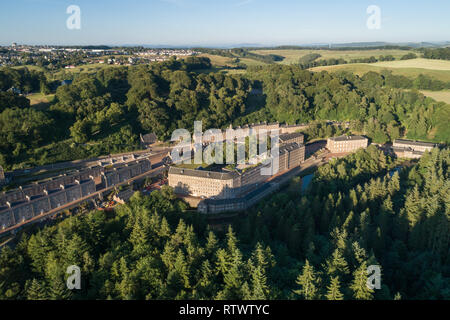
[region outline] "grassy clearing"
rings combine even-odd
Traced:
[[[274,54],[279,55],[285,57],[285,59],[278,63],[287,64],[298,63],[298,60],[305,55],[313,53],[317,53],[321,55],[319,59],[342,58],[349,61],[352,59],[367,58],[373,56],[377,58],[383,55],[391,55],[395,57],[395,58],[399,58],[408,53],[413,51],[381,49],[367,50],[345,50],[341,51],[335,50],[307,50],[287,49],[285,50],[257,50],[251,51],[257,54],[266,55]]]
[[[216,67],[233,67],[232,58],[225,57],[216,55],[206,54],[201,54],[198,56],[202,57],[206,57],[210,59],[211,60],[211,64]]]
[[[53,99],[55,95],[56,94],[51,94],[47,95],[40,93],[33,93],[26,96],[30,101],[30,105],[33,106],[39,104],[43,104],[50,103]]]
[[[441,101],[450,104],[450,90],[436,91],[431,91],[421,90],[420,92],[426,96],[432,98],[437,101]]]

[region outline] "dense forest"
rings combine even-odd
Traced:
[[[333,161],[319,168],[305,194],[300,192],[301,184],[298,178],[292,180],[289,186],[233,219],[230,225],[208,226],[205,217],[185,212],[186,204],[175,199],[172,189],[166,187],[147,196],[136,193],[128,204],[119,206],[113,213],[99,211],[69,217],[61,221],[24,232],[13,249],[7,246],[0,251],[0,298],[5,299],[330,299],[450,299],[449,223],[450,183],[448,167],[450,156],[450,149],[436,149],[424,155],[417,164],[399,168],[393,160],[371,145],[348,157]],[[68,291],[65,286],[66,268],[71,265],[80,266],[82,273],[82,290]],[[366,269],[370,265],[380,265],[382,270],[381,290],[368,290]]]
[[[361,77],[348,73],[330,74],[326,72],[314,73],[297,66],[286,66],[273,64],[263,67],[250,67],[244,75],[202,72],[211,68],[209,58],[191,57],[184,60],[172,59],[166,62],[130,67],[117,67],[105,68],[93,74],[83,73],[75,77],[71,84],[61,85],[47,79],[42,73],[20,69],[0,68],[0,85],[4,90],[0,94],[0,164],[8,170],[23,167],[84,158],[139,149],[139,133],[154,132],[163,140],[168,139],[175,128],[185,128],[191,130],[195,120],[203,120],[203,128],[224,128],[230,124],[239,125],[264,121],[278,121],[292,124],[326,120],[351,121],[351,132],[365,134],[375,142],[382,143],[404,136],[409,138],[442,142],[450,142],[450,129],[448,125],[450,109],[447,104],[425,97],[415,89],[437,89],[448,88],[449,84],[422,75],[414,80],[385,72],[381,74],[370,72]],[[55,90],[55,99],[45,108],[35,108],[29,105],[28,99],[7,88],[11,86],[26,91]]]

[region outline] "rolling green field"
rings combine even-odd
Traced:
[[[432,70],[437,70],[450,71],[450,61],[446,60],[435,60],[429,59],[419,58],[415,59],[396,61],[389,61],[379,62],[372,64],[375,66],[393,68],[418,68]]]
[[[307,54],[316,53],[320,54],[322,56],[318,59],[342,58],[347,60],[363,58],[368,58],[372,56],[377,58],[381,56],[390,55],[394,56],[395,58],[399,58],[408,53],[413,51],[400,50],[396,49],[385,49],[363,50],[305,50],[287,49],[282,50],[256,50],[250,51],[257,54],[266,55],[274,54],[277,55],[282,56],[286,59],[278,63],[287,64],[298,63],[299,59]]]
[[[450,61],[446,61],[425,59],[414,59],[410,60],[385,62],[380,62],[372,64],[352,64],[328,66],[316,67],[309,70],[317,72],[324,71],[333,72],[344,71],[348,71],[356,74],[360,76],[370,71],[379,72],[383,70],[390,70],[393,74],[405,76],[411,78],[415,78],[421,74],[427,75],[441,81],[450,81]]]
[[[225,57],[217,55],[208,54],[204,53],[205,54],[200,54],[199,57],[205,57],[210,59],[211,63],[214,67],[229,67],[233,66],[232,62],[232,58]]]

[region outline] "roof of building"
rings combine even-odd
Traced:
[[[146,144],[152,144],[156,142],[157,141],[157,137],[155,133],[149,133],[147,134],[141,135],[141,141]]]
[[[300,148],[305,146],[303,144],[299,144],[295,142],[294,142],[281,146],[279,149],[279,154],[283,154],[287,152],[291,152],[292,151]]]
[[[229,180],[234,178],[238,176],[238,174],[236,171],[224,172],[220,172],[201,170],[190,169],[182,168],[171,166],[169,169],[169,174],[174,174],[190,176],[205,178],[215,179],[220,180]]]
[[[429,147],[435,147],[436,145],[435,143],[425,142],[412,140],[400,139],[396,139],[395,141],[394,139],[394,144],[398,144],[411,145]]]
[[[126,202],[132,197],[135,192],[135,191],[131,189],[127,189],[120,192],[115,196],[116,198],[121,200],[125,202]]]
[[[304,124],[282,124],[281,127],[284,128],[290,128],[304,126]]]
[[[236,170],[232,171],[220,171],[222,172],[214,171],[210,171],[203,169],[190,169],[171,166],[169,169],[169,174],[174,174],[205,178],[215,179],[220,180],[229,180],[234,178],[243,173]],[[303,144],[299,144],[294,142],[281,146],[279,149],[279,153],[280,155],[300,148],[305,146]],[[261,165],[266,166],[270,164],[266,164],[260,163],[259,165],[251,168],[255,168]]]
[[[369,139],[365,137],[360,135],[354,135],[346,136],[348,135],[343,135],[341,136],[328,138],[333,141],[351,141],[362,140],[366,140]]]
[[[295,132],[293,133],[289,133],[283,134],[279,136],[280,140],[283,141],[293,139],[298,137],[302,137],[304,136],[303,133],[299,132]]]

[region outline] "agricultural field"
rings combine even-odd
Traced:
[[[360,76],[370,71],[379,72],[383,70],[389,70],[396,75],[402,75],[411,78],[415,78],[421,74],[429,76],[435,79],[448,82],[450,79],[450,61],[446,61],[425,59],[412,59],[412,60],[381,62],[370,64],[363,63],[328,66],[322,66],[309,69],[316,72],[325,71],[331,72],[346,71],[354,73]]]
[[[374,63],[373,65],[376,66],[392,68],[418,68],[432,70],[437,70],[450,71],[450,61],[446,60],[437,60],[429,59],[419,58],[415,59],[396,61],[386,61]]]
[[[432,98],[437,101],[440,101],[450,104],[450,90],[436,91],[431,91],[421,90],[420,92],[426,96]]]
[[[274,54],[277,55],[282,56],[286,59],[278,63],[289,64],[298,63],[299,59],[307,54],[316,53],[320,54],[322,56],[319,59],[341,58],[349,61],[353,59],[366,58],[373,56],[377,58],[381,56],[390,55],[394,56],[397,59],[403,56],[408,53],[413,52],[417,54],[416,52],[396,49],[385,49],[363,50],[321,50],[283,49],[278,50],[256,50],[250,51],[257,54],[266,55]]]

